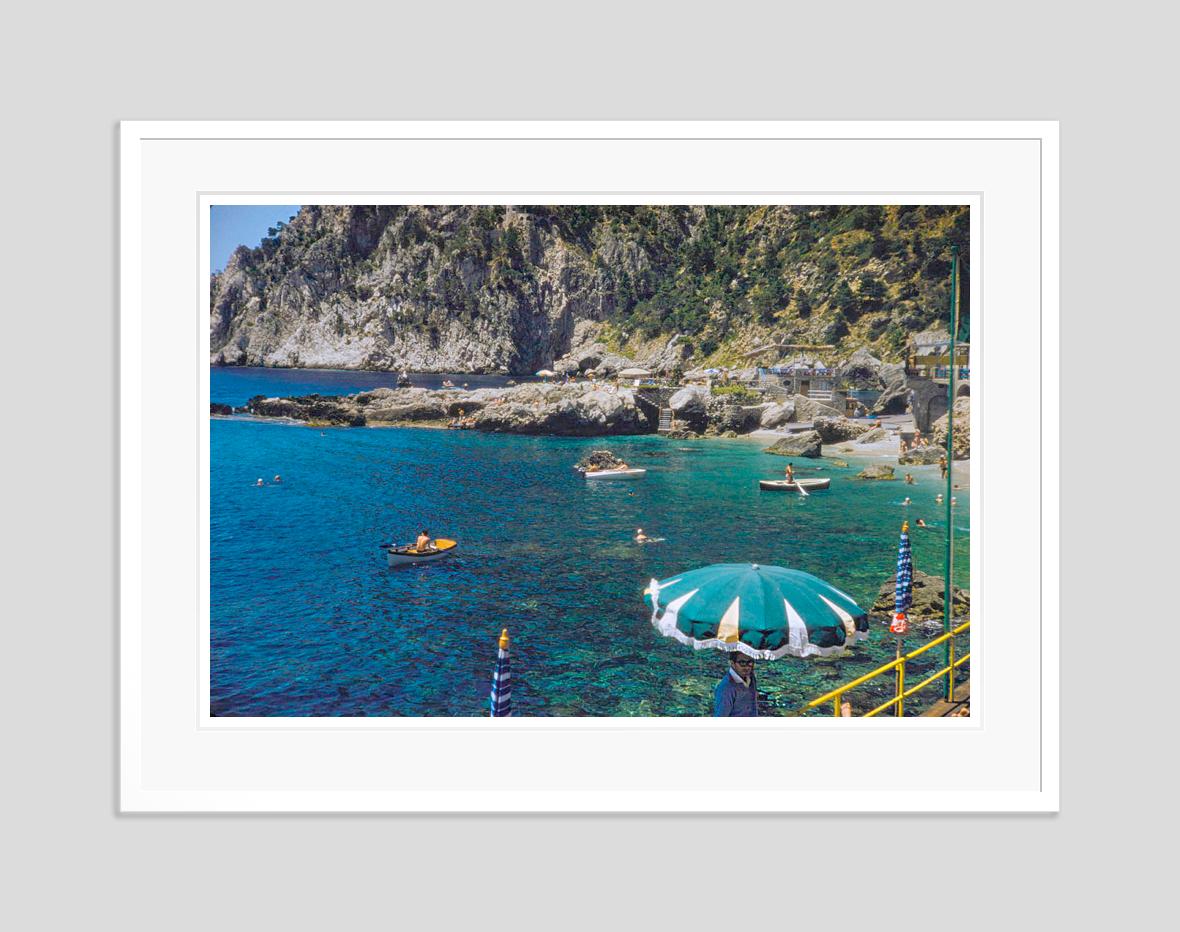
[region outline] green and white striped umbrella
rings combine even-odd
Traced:
[[[643,595],[652,612],[652,623],[661,633],[696,648],[741,652],[757,659],[777,659],[789,654],[798,657],[823,656],[840,653],[849,645],[868,636],[868,616],[849,595],[813,575],[791,568],[744,563],[709,565],[662,581],[652,580]]]

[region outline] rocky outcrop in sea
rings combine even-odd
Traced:
[[[912,620],[922,621],[927,620],[941,622],[944,616],[945,597],[943,577],[930,575],[916,569],[913,574],[913,605],[906,615]],[[894,607],[896,579],[895,575],[881,585],[878,595],[870,610],[872,615],[892,615]],[[952,586],[953,614],[956,619],[962,619],[970,614],[970,592],[958,586]],[[919,533],[912,529],[910,533]]]
[[[482,389],[474,391],[382,388],[347,396],[314,395],[286,398],[252,398],[240,412],[264,418],[285,418],[309,423],[339,426],[402,426],[406,425],[453,426],[492,432],[570,436],[594,436],[651,432],[650,421],[629,389],[597,389],[589,384],[563,385],[529,384],[510,388]]]

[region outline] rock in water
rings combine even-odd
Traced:
[[[627,463],[609,450],[597,450],[584,455],[575,466],[578,471],[583,472],[627,468]]]
[[[880,442],[888,439],[888,432],[883,428],[879,427],[875,427],[862,434],[856,441],[859,444],[868,444]]]
[[[892,466],[883,464],[869,465],[854,477],[858,479],[875,480],[891,480],[895,479],[894,470]]]
[[[765,448],[764,452],[778,455],[817,458],[821,456],[822,439],[817,431],[811,430],[788,436],[777,441],[769,447]]]
[[[944,616],[944,578],[930,575],[915,569],[913,576],[913,605],[906,615],[913,620],[940,619]],[[878,615],[891,615],[894,607],[896,575],[882,585],[877,598],[870,610],[870,614]],[[959,619],[970,614],[970,592],[955,585],[953,591],[953,616]]]

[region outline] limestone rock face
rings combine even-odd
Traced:
[[[822,439],[817,431],[810,430],[782,438],[769,447],[763,451],[777,455],[816,458],[821,456]]]
[[[772,404],[763,409],[760,419],[760,426],[764,429],[775,429],[781,427],[795,419],[796,413],[795,403],[789,400],[785,402]]]
[[[708,421],[707,429],[711,432],[721,433],[730,432],[737,434],[745,433],[758,428],[763,408],[759,405],[747,405],[735,404],[726,397],[708,397],[705,404]]]
[[[970,398],[965,395],[955,400],[953,409],[954,415],[954,429],[953,450],[955,459],[970,459]],[[933,423],[932,440],[944,450],[946,449],[946,439],[948,427],[948,417],[944,415]]]
[[[702,386],[688,386],[677,391],[669,399],[669,405],[672,411],[676,422],[685,424],[691,429],[698,432],[703,431],[707,423],[708,418],[706,406],[709,396],[709,390]]]
[[[683,342],[682,334],[675,334],[665,344],[642,360],[642,366],[659,375],[666,375],[680,368],[690,355],[688,345]]]
[[[939,447],[931,445],[926,445],[912,448],[899,456],[898,461],[900,465],[928,465],[937,464],[945,453],[945,447]]]
[[[855,478],[869,480],[892,480],[896,478],[893,466],[882,464],[876,464],[865,467]]]
[[[788,400],[794,404],[796,413],[795,421],[811,421],[818,417],[843,418],[843,413],[832,407],[813,400],[806,396],[799,394],[795,394]]]
[[[527,373],[552,364],[570,346],[576,323],[604,321],[616,307],[616,276],[641,276],[650,261],[642,251],[615,249],[609,268],[597,267],[585,249],[564,234],[549,212],[468,206],[312,206],[303,208],[277,236],[256,250],[239,249],[212,282],[210,360],[215,364],[469,372],[506,370]]]
[[[856,442],[860,444],[867,444],[876,443],[888,439],[888,432],[883,428],[879,427],[875,427],[869,429],[858,437]]]
[[[575,436],[591,436],[644,433],[648,431],[646,418],[637,405],[632,392],[624,390],[613,393],[603,390],[578,392],[551,391],[532,397],[516,392],[505,398],[503,404],[493,404],[483,408],[474,418],[474,427],[479,430],[529,434],[549,434]]]
[[[782,339],[839,343],[840,351],[872,346],[844,364],[853,382],[871,387],[878,359],[897,350],[897,327],[910,334],[931,324],[946,305],[948,283],[942,268],[952,244],[965,245],[970,217],[965,205],[902,207],[759,205],[603,205],[306,205],[286,223],[278,222],[256,248],[240,248],[211,280],[209,345],[211,364],[430,371],[530,373],[545,367],[568,373],[604,366],[616,372],[634,360],[657,372],[731,364],[748,350]],[[788,263],[766,261],[790,241],[803,251]],[[597,344],[599,359],[564,357]],[[836,252],[840,275],[820,274]],[[857,314],[849,304],[849,282],[856,283]],[[881,287],[902,292],[882,304]],[[733,373],[744,380],[753,372],[747,368]],[[969,288],[963,310],[969,321]]]
[[[881,384],[881,393],[874,404],[873,411],[882,414],[900,414],[905,412],[909,396],[909,386],[904,364],[881,364],[878,369],[878,378]]]
[[[867,349],[861,348],[854,352],[848,360],[838,367],[837,372],[839,378],[856,388],[874,389],[879,387],[882,361],[873,356]]]

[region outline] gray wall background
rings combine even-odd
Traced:
[[[1141,514],[1169,541],[1175,498],[1162,485],[1143,509],[1134,483],[1171,462],[1162,393],[1166,367],[1137,378],[1133,406],[1093,377],[1099,362],[1133,364],[1169,345],[1177,307],[1174,268],[1174,64],[1161,5],[1127,2],[1105,8],[1026,3],[675,4],[671,3],[491,4],[215,3],[18,6],[6,12],[3,253],[4,392],[16,406],[3,430],[5,496],[3,652],[5,861],[0,904],[10,929],[115,927],[127,929],[349,928],[373,925],[430,928],[772,927],[805,928],[1030,927],[1034,921],[1146,927],[1163,898],[1175,852],[1157,857],[1150,842],[1174,804],[1173,767],[1163,754],[1174,743],[1168,641],[1177,614],[1163,556]],[[1060,119],[1062,123],[1063,335],[1063,812],[1057,817],[119,817],[115,812],[117,120],[226,118]],[[1011,623],[1031,622],[1035,606],[1013,606]]]

